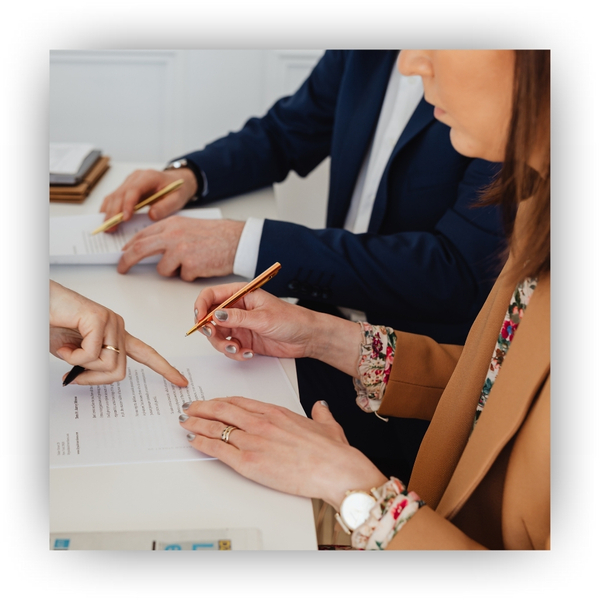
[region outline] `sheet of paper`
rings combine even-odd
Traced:
[[[129,359],[126,378],[122,381],[108,385],[84,386],[74,385],[62,386],[62,376],[70,369],[66,363],[52,358],[50,366],[49,451],[51,468],[151,462],[200,460],[210,458],[190,447],[185,431],[179,424],[178,417],[182,412],[181,405],[186,402],[229,396],[243,396],[283,406],[299,414],[304,414],[297,396],[278,359],[258,356],[247,362],[232,361],[221,355],[198,357],[168,358],[169,362],[184,374],[190,383],[187,388],[178,388],[147,367]]]
[[[75,175],[78,171],[86,157],[94,150],[94,146],[90,144],[49,143],[49,172],[53,174],[64,174]]]
[[[104,215],[100,213],[88,215],[67,216],[50,218],[49,241],[49,264],[117,264],[121,255],[121,249],[137,232],[154,223],[146,214],[134,214],[130,220],[121,224],[115,233],[101,233],[91,236],[91,232],[104,222]],[[180,211],[178,215],[192,218],[213,219],[218,219],[222,218],[221,210],[217,208],[200,208]],[[163,255],[155,255],[142,260],[139,264],[150,264],[157,263]]]

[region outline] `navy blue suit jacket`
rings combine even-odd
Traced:
[[[283,265],[279,274],[264,287],[273,294],[363,310],[370,322],[430,336],[443,343],[463,343],[472,322],[487,295],[502,265],[495,259],[505,244],[499,211],[495,208],[472,208],[481,187],[490,182],[499,165],[459,155],[450,145],[449,128],[433,118],[433,108],[422,99],[402,134],[382,176],[367,234],[355,235],[343,229],[354,186],[376,127],[397,51],[327,51],[298,92],[277,102],[263,118],[252,118],[240,129],[185,157],[207,175],[208,191],[202,203],[255,190],[284,180],[291,169],[303,177],[330,155],[331,165],[326,229],[314,230],[295,224],[266,219],[260,246],[257,273],[278,261]]]

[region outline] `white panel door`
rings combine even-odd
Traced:
[[[50,64],[49,139],[53,142],[91,142],[113,159],[123,161],[163,161],[181,146],[182,87],[180,51],[158,50],[140,51],[50,51]]]

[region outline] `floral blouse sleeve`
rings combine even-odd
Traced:
[[[354,386],[357,393],[357,404],[363,411],[377,413],[380,406],[391,371],[396,347],[396,334],[392,328],[383,326],[374,326],[368,323],[360,322],[363,335],[361,346],[361,351],[358,368],[359,378],[354,380]]]
[[[377,490],[371,490],[377,501],[366,522],[354,531],[351,539],[353,548],[364,550],[384,550],[388,543],[424,503],[414,492],[408,492],[401,481],[393,477]],[[377,414],[382,401],[392,368],[396,346],[396,335],[393,329],[385,326],[375,326],[360,321],[363,337],[358,368],[359,378],[354,380],[354,386],[357,393],[357,403],[363,411],[375,413],[380,419],[387,420]]]

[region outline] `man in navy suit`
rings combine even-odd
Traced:
[[[395,67],[398,51],[327,51],[296,94],[279,100],[262,118],[251,118],[242,129],[170,163],[164,171],[136,171],[105,200],[102,208],[107,218],[122,210],[128,218],[136,202],[182,176],[186,184],[150,209],[150,216],[159,222],[139,233],[126,247],[117,270],[123,274],[149,254],[163,253],[157,272],[169,276],[179,272],[184,280],[235,273],[250,279],[278,260],[283,268],[264,288],[275,295],[298,298],[305,306],[431,336],[439,342],[462,344],[501,267],[496,259],[505,242],[497,208],[475,206],[480,189],[491,181],[499,165],[459,155],[451,146],[448,127],[434,119],[432,106],[423,100],[421,79],[402,77]],[[427,423],[392,419],[388,424],[360,411],[351,398],[355,396],[351,379],[317,362],[302,358],[297,363],[301,400],[308,414],[314,401],[325,398],[350,441],[390,474],[407,478]],[[260,219],[207,221],[166,216],[185,206],[195,206],[258,189],[284,180],[291,169],[303,177],[330,155],[331,160],[326,229],[314,230],[292,223]],[[404,465],[389,460],[398,453],[398,443],[403,444]]]

